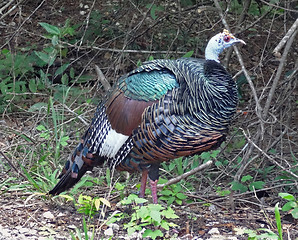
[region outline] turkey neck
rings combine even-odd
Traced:
[[[202,128],[211,129],[218,131],[226,131],[227,128],[235,112],[238,100],[236,84],[224,67],[217,62],[212,60],[194,59],[189,60],[181,59],[181,60],[185,66],[183,77],[187,87],[181,82],[181,87],[184,88],[182,98],[184,109],[188,110],[187,112],[198,120]]]

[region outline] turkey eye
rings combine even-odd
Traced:
[[[223,39],[225,42],[229,42],[231,38],[229,38],[231,37],[227,35],[223,37],[225,38]]]

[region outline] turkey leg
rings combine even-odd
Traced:
[[[157,189],[157,185],[159,177],[159,164],[152,164],[149,169],[148,174],[149,174],[149,178],[151,189],[152,199],[154,204],[158,204]]]
[[[147,182],[148,170],[143,170],[142,173],[141,183],[139,196],[140,198],[144,198],[145,196],[146,184]]]

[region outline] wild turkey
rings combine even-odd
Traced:
[[[235,82],[219,62],[218,55],[226,48],[238,43],[246,43],[225,30],[216,35],[208,42],[205,53],[205,59],[185,58],[174,60],[155,60],[147,62],[143,65],[119,79],[108,98],[98,106],[91,124],[67,162],[60,176],[60,182],[48,193],[56,195],[74,186],[87,171],[106,162],[110,168],[130,172],[141,171],[142,175],[140,193],[140,197],[144,197],[148,174],[152,192],[153,203],[157,203],[157,183],[159,176],[159,167],[161,162],[180,157],[198,154],[218,147],[224,140],[227,133],[228,126],[235,112],[238,100]]]

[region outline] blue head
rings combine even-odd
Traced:
[[[205,59],[208,60],[213,60],[219,62],[219,55],[224,49],[229,47],[237,43],[241,43],[245,44],[244,40],[238,39],[227,30],[225,30],[221,33],[219,33],[211,38],[208,43],[205,52]]]

